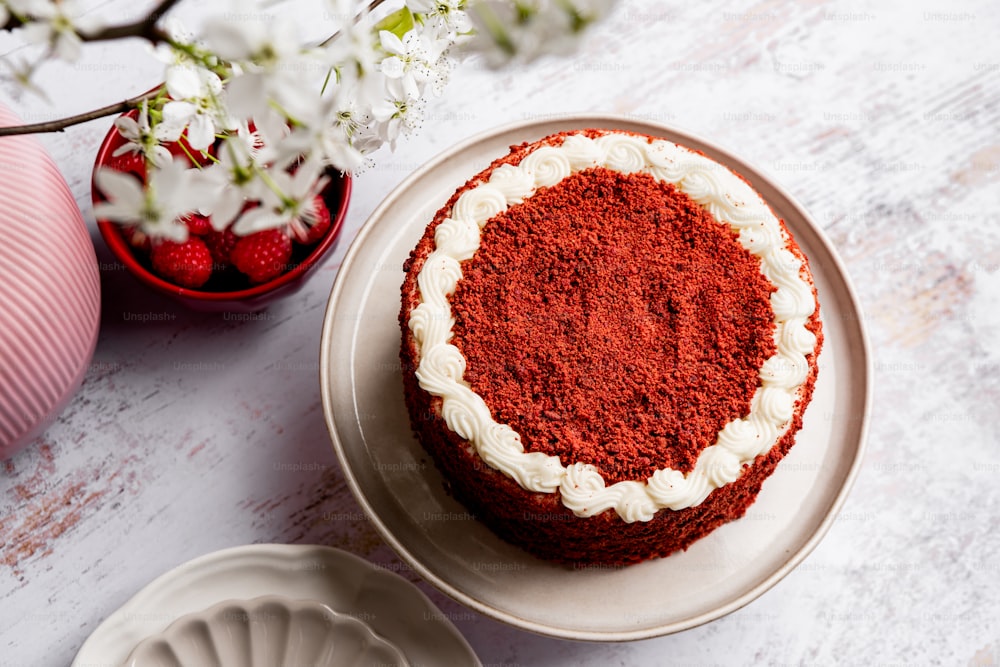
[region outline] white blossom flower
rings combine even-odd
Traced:
[[[330,13],[336,22],[336,38],[327,41],[322,46],[322,52],[328,66],[334,71],[337,85],[350,87],[360,79],[374,72],[377,68],[379,52],[376,47],[377,40],[370,13],[364,11],[358,16],[356,21],[352,19],[352,13],[356,7],[354,0],[330,0]]]
[[[465,10],[468,3],[466,0],[407,0],[407,6],[415,13],[422,15],[425,23],[433,33],[435,37],[453,39],[460,35],[468,34],[472,27],[472,23]]]
[[[144,100],[141,104],[137,119],[127,115],[120,116],[114,123],[120,134],[128,141],[112,153],[116,157],[129,152],[140,154],[155,165],[164,164],[172,159],[171,154],[162,142],[173,140],[173,133],[171,129],[159,124],[154,127],[150,125],[148,110],[148,101]]]
[[[607,14],[615,5],[614,0],[523,0],[514,4],[503,0],[480,0],[469,7],[468,12],[475,29],[474,37],[465,45],[469,51],[481,53],[490,66],[498,67],[513,62],[529,62],[545,54],[563,53],[573,48],[587,26]]]
[[[16,88],[13,89],[15,97],[19,100],[21,92],[30,91],[47,101],[51,101],[46,92],[32,81],[33,76],[40,63],[37,61],[33,62],[23,58],[18,58],[16,62],[10,57],[5,58],[0,58],[0,63],[10,70],[10,74],[0,75],[0,79],[6,80],[10,80],[16,84]]]
[[[258,161],[265,161],[264,159],[266,148],[266,143],[263,131],[255,126],[251,126],[247,121],[242,121],[238,125],[235,131],[226,137],[227,141],[236,141],[240,155],[245,155],[247,163]]]
[[[345,171],[352,172],[361,166],[365,154],[377,149],[381,142],[377,135],[372,129],[374,118],[370,109],[362,110],[350,96],[336,100],[333,106],[331,115],[320,141],[321,149],[328,163]]]
[[[245,235],[269,229],[301,225],[311,226],[315,219],[314,201],[329,181],[322,173],[322,166],[316,159],[303,162],[291,173],[284,169],[268,169],[267,178],[272,184],[270,190],[262,193],[261,204],[243,214],[233,225],[233,232],[237,235]]]
[[[83,9],[73,0],[24,0],[13,7],[18,13],[31,18],[23,27],[23,34],[29,42],[46,44],[52,53],[64,61],[73,62],[79,57],[82,41],[80,35],[85,35],[97,29],[100,25],[96,19],[83,15]]]
[[[97,218],[138,226],[141,231],[151,237],[183,242],[189,234],[186,225],[180,221],[181,216],[201,208],[206,202],[207,191],[195,181],[198,170],[192,169],[182,160],[173,160],[149,171],[145,186],[135,177],[107,168],[100,168],[95,173],[96,184],[107,200],[96,204],[93,211]]]
[[[210,202],[198,211],[208,216],[214,229],[221,232],[232,222],[244,207],[246,202],[255,198],[258,184],[253,155],[246,141],[239,138],[228,138],[220,145],[218,162],[200,171],[197,177],[200,182],[214,193]]]
[[[294,118],[318,102],[321,83],[329,68],[317,52],[301,45],[292,22],[278,18],[272,21],[230,21],[221,17],[207,22],[203,32],[203,41],[211,51],[234,66],[234,74],[227,84],[227,104],[234,114],[243,117],[251,117],[263,112],[268,106],[275,104]]]
[[[155,58],[166,64],[165,79],[171,76],[170,72],[173,67],[189,67],[196,66],[197,62],[193,56],[197,49],[193,33],[176,17],[171,16],[163,21],[162,29],[168,40],[162,41],[153,46],[152,53]]]
[[[301,150],[293,151],[286,149],[285,145],[291,132],[287,118],[276,109],[268,109],[265,113],[257,115],[254,119],[258,148],[256,156],[256,163],[274,165],[280,163],[284,166],[288,166],[297,159],[298,154]]]
[[[449,67],[446,60],[442,57],[448,42],[432,39],[415,28],[407,32],[401,39],[390,31],[381,31],[379,35],[381,47],[390,55],[381,61],[379,68],[384,75],[391,79],[397,79],[401,82],[404,92],[411,97],[420,97],[427,82],[437,80],[447,80]],[[435,86],[440,89],[442,83]]]
[[[186,128],[188,144],[195,150],[204,151],[213,143],[216,133],[235,128],[235,123],[221,102],[222,81],[215,73],[200,67],[178,65],[168,69],[165,83],[166,89],[171,98],[163,107],[163,123],[174,135],[175,141]]]
[[[380,138],[394,150],[397,139],[401,134],[408,135],[412,133],[422,125],[425,104],[421,98],[407,95],[399,79],[387,79],[386,84],[386,97],[371,108],[374,119],[379,123],[377,129]]]
[[[273,153],[274,160],[290,165],[308,155],[326,166],[331,166],[346,172],[354,172],[364,161],[363,150],[371,147],[367,139],[372,134],[365,129],[374,121],[370,114],[359,110],[350,97],[337,95],[324,98],[281,142],[281,147]]]

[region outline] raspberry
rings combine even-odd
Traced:
[[[197,236],[204,236],[213,231],[213,228],[209,217],[196,213],[192,213],[183,217],[182,220],[186,225],[190,234]]]
[[[228,228],[221,232],[213,230],[209,231],[203,238],[204,241],[210,252],[215,265],[221,267],[229,266],[231,262],[231,254],[240,237],[237,236]]]
[[[164,240],[155,245],[151,252],[151,260],[154,271],[167,280],[183,287],[194,288],[201,287],[212,275],[212,256],[204,242],[199,237],[190,237],[186,242],[180,243]]]
[[[325,202],[321,196],[316,196],[313,201],[315,217],[313,224],[308,227],[300,221],[292,224],[290,228],[297,242],[304,245],[311,245],[317,243],[329,231],[331,224],[330,214]]]
[[[287,271],[292,251],[291,239],[281,229],[270,229],[248,235],[239,239],[230,255],[231,260],[238,270],[247,275],[252,283],[257,284],[270,280]]]

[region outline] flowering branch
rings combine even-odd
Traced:
[[[79,33],[80,41],[85,42],[111,41],[132,37],[142,38],[154,45],[170,41],[169,35],[157,25],[180,0],[163,0],[144,17],[135,22],[114,26],[108,26],[89,33]],[[79,114],[54,120],[16,126],[0,127],[0,137],[41,133],[60,132],[70,127],[104,117],[124,113],[138,106],[138,104],[155,96],[155,90],[128,99]],[[7,22],[0,30],[11,30],[24,26],[26,21],[11,13]],[[371,12],[387,0],[372,0],[364,11]],[[327,46],[343,32],[339,30],[323,41],[320,46]],[[364,13],[359,13],[353,18],[356,25],[362,18]],[[0,11],[4,6],[3,0],[0,0]]]
[[[451,73],[453,47],[467,45],[493,64],[529,60],[553,49],[566,50],[583,27],[608,11],[614,0],[391,0],[371,0],[359,8],[355,0],[324,0],[337,21],[330,37],[318,44],[304,44],[295,36],[295,25],[279,14],[239,21],[223,15],[208,18],[197,36],[165,21],[179,0],[161,0],[149,14],[137,21],[115,26],[99,25],[80,10],[74,0],[0,0],[0,25],[17,28],[29,40],[46,46],[42,59],[13,68],[18,81],[27,85],[39,63],[50,57],[73,61],[83,43],[137,37],[148,41],[166,65],[163,85],[148,93],[64,119],[0,130],[0,135],[58,131],[95,118],[128,112],[114,122],[123,141],[113,155],[136,178],[98,168],[94,180],[107,199],[95,206],[95,215],[140,231],[146,237],[184,242],[189,232],[184,220],[196,213],[210,218],[214,228],[244,235],[272,229],[301,230],[309,225],[315,190],[329,168],[352,173],[367,163],[374,151],[420,128],[427,94],[440,95]]]

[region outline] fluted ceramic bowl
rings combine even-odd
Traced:
[[[316,244],[308,247],[296,246],[290,261],[291,267],[288,271],[269,281],[255,285],[224,282],[212,290],[206,287],[195,289],[183,287],[167,281],[152,271],[148,256],[132,247],[125,237],[122,226],[110,221],[98,219],[97,224],[102,237],[109,249],[134,277],[146,286],[195,310],[206,311],[254,312],[301,289],[323,258],[335,248],[347,213],[353,181],[348,174],[329,173],[332,178],[321,194],[329,210],[331,223],[329,230]],[[113,166],[113,153],[127,141],[113,126],[100,146],[95,162],[95,168]],[[101,191],[92,179],[92,197],[95,204],[103,199]],[[138,111],[128,112],[134,117]]]
[[[363,667],[381,666],[406,667],[408,663],[402,653],[385,639],[377,635],[361,620],[336,612],[320,602],[294,599],[278,596],[267,596],[248,600],[232,600],[215,605],[204,611],[183,616],[175,621],[160,634],[147,638],[137,645],[122,667]]]
[[[96,345],[100,314],[100,281],[96,256],[83,217],[61,173],[36,138],[29,136],[0,137],[0,459],[8,458],[35,440],[58,416],[80,386]],[[0,127],[22,124],[14,114],[0,105]]]

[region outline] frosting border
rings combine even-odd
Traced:
[[[661,509],[680,510],[700,504],[712,491],[736,480],[756,456],[768,452],[790,426],[798,393],[808,380],[811,368],[805,356],[816,352],[817,338],[806,326],[817,305],[805,263],[788,248],[790,238],[768,205],[745,181],[717,161],[666,140],[623,131],[604,131],[598,137],[590,130],[566,134],[561,144],[539,146],[514,165],[505,163],[460,195],[434,232],[434,246],[417,276],[421,303],[409,312],[408,325],[419,355],[416,375],[420,388],[441,399],[441,416],[448,428],[472,445],[481,458],[528,490],[547,493],[560,492],[562,503],[580,517],[592,516],[612,508],[625,522],[648,521]],[[694,469],[686,475],[674,469],[662,468],[645,480],[618,482],[609,486],[594,466],[577,462],[564,467],[557,456],[525,452],[518,435],[509,426],[495,422],[484,401],[464,381],[465,358],[450,341],[453,318],[448,300],[462,276],[460,262],[473,256],[478,248],[480,231],[493,216],[531,196],[538,188],[553,185],[570,175],[591,167],[604,167],[624,173],[643,172],[680,189],[736,234],[739,244],[761,261],[761,273],[776,288],[770,299],[775,318],[776,353],[763,364],[749,414],[726,424],[713,444],[701,451]]]

